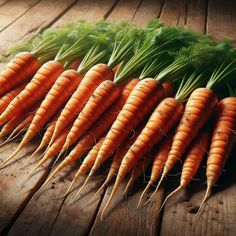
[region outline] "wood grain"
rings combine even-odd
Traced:
[[[40,1],[38,0],[27,0],[23,1],[11,0],[12,1],[8,1],[7,3],[0,7],[0,32],[2,31],[19,18],[23,15],[31,8]]]
[[[21,235],[22,224],[24,227],[24,235],[28,236],[36,234],[45,235],[85,235],[89,230],[94,218],[94,215],[100,203],[100,198],[98,198],[89,205],[88,201],[94,194],[94,187],[101,185],[101,178],[90,182],[85,189],[83,193],[84,196],[75,203],[68,207],[64,204],[65,199],[54,199],[65,193],[74,175],[78,165],[71,168],[68,168],[59,175],[53,179],[51,183],[43,189],[37,197],[31,199],[27,206],[24,210],[11,229],[8,235]],[[81,186],[81,185],[85,179],[82,177],[76,186]],[[66,204],[71,200],[75,193],[69,195]]]
[[[236,45],[236,33],[235,29],[236,25],[236,16],[235,12],[236,8],[236,2],[233,0],[224,1],[220,0],[209,0],[208,5],[208,12],[207,29],[207,33],[208,33],[214,36],[214,38],[218,39],[222,39],[226,37],[229,38],[233,39],[234,45],[235,47]]]
[[[12,24],[10,26],[0,33],[0,53],[4,52],[11,46],[19,42],[28,38],[32,35],[37,33],[48,27],[68,9],[76,0],[42,0],[28,11],[21,17]]]
[[[116,1],[104,0],[99,1],[93,0],[80,0],[57,21],[51,26],[53,27],[57,27],[62,26],[70,22],[72,22],[78,20],[85,20],[89,22],[95,23],[105,18],[105,17],[113,7],[115,5]]]
[[[186,0],[182,1],[174,0],[165,0],[164,3],[162,12],[160,16],[164,23],[165,23],[168,25],[174,26],[179,25],[185,25],[186,19]]]
[[[102,210],[112,190],[112,185],[108,187],[104,197],[100,208],[93,227],[90,233],[90,236],[102,235],[106,236],[113,235],[114,231],[116,235],[153,235],[157,235],[159,223],[160,218],[157,215],[161,203],[164,195],[164,190],[162,187],[160,190],[154,197],[148,205],[143,208],[136,209],[140,196],[143,190],[143,185],[140,183],[141,188],[137,189],[137,188],[125,199],[122,195],[126,182],[121,185],[119,190],[115,198],[111,203],[109,207],[106,212],[104,221],[101,221],[100,216]]]
[[[133,18],[138,8],[141,3],[141,1],[139,0],[130,0],[128,1],[124,0],[120,0],[114,9],[109,16],[108,19],[112,21],[113,20],[123,20],[132,21]]]
[[[146,23],[150,20],[151,20],[155,19],[159,17],[162,9],[163,0],[144,0],[139,7],[135,13],[135,14],[132,20],[133,22],[134,23],[140,27],[145,27]]]
[[[38,156],[35,156],[31,163],[25,168],[21,169],[26,158],[34,149],[36,145],[28,145],[16,159],[18,161],[13,161],[5,168],[0,170],[0,209],[5,209],[0,211],[0,236],[2,232],[8,229],[24,208],[27,203],[34,193],[39,187],[45,179],[45,178],[49,170],[46,169],[36,174],[32,177],[30,181],[25,184],[21,191],[18,191],[21,185],[26,178],[28,174],[32,167],[32,164]],[[1,153],[0,160],[2,161],[6,158],[15,150],[18,145],[16,142],[12,142],[7,145],[1,147]],[[46,167],[51,163],[47,163]]]

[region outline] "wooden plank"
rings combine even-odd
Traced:
[[[199,1],[193,0],[189,0],[188,3],[187,10],[187,14],[186,25],[192,30],[196,32],[205,33],[206,31],[207,4],[207,0],[197,0]]]
[[[223,175],[214,190],[211,197],[207,201],[199,216],[194,219],[194,217],[203,198],[206,190],[206,186],[204,183],[205,179],[204,168],[196,178],[201,180],[191,182],[190,188],[180,192],[170,199],[165,206],[161,230],[161,236],[168,235],[172,236],[176,235],[191,235],[206,236],[204,235],[213,236],[231,236],[235,235],[236,227],[234,223],[236,219],[236,205],[235,201],[236,191],[236,183],[235,185],[236,175],[235,170],[236,166],[235,159],[234,161],[235,154],[234,154],[225,169],[227,170]],[[169,192],[175,189],[180,178],[168,178],[168,183],[173,183],[169,188]]]
[[[162,5],[164,1],[165,0],[143,0],[140,6],[135,13],[134,17],[133,18],[133,22],[137,25],[141,27],[145,27],[147,21],[148,22],[150,20],[155,19],[159,17],[162,9]]]
[[[1,7],[0,8],[0,32],[2,31],[15,21],[24,14],[31,8],[40,1],[38,0],[28,0],[22,1],[13,0],[9,1]]]
[[[8,48],[18,42],[24,40],[28,38],[32,35],[36,33],[41,31],[49,26],[58,18],[66,12],[75,1],[76,0],[54,0],[54,1],[43,0],[33,7],[25,14],[17,20],[6,29],[0,33],[1,42],[0,40],[0,53],[3,53]]]
[[[196,206],[194,200],[193,203],[190,199],[189,192],[190,194],[189,188],[180,192],[174,196],[169,200],[164,208],[162,218],[161,229],[160,234],[164,236],[165,235],[170,235],[170,236],[179,234],[184,235],[192,235],[193,229],[193,224],[192,220],[195,212]],[[186,23],[188,27],[197,31],[204,34],[206,22],[202,18],[204,14],[200,8],[201,4],[196,1],[189,1],[187,8]],[[168,176],[167,194],[174,190],[179,184],[179,176],[175,177]],[[177,9],[176,8],[174,13],[172,8],[171,16],[180,23],[177,16],[181,10]],[[173,19],[168,19],[170,23]],[[182,20],[181,24],[184,22]],[[180,173],[181,168],[179,168]],[[198,233],[194,235],[199,235]]]
[[[5,168],[0,170],[0,209],[5,209],[0,212],[0,235],[7,231],[14,221],[24,208],[27,203],[33,194],[42,183],[44,180],[48,172],[47,170],[38,173],[32,177],[32,178],[24,187],[19,193],[18,190],[21,185],[32,167],[30,165],[23,169],[21,169],[25,160],[25,157],[28,156],[35,147],[35,145],[31,144],[26,147],[18,157],[18,160],[13,162]],[[2,161],[6,158],[15,150],[18,145],[16,142],[12,142],[0,148],[1,152],[0,159]]]
[[[161,188],[159,192],[154,197],[148,205],[143,208],[136,210],[137,204],[141,194],[144,188],[135,189],[127,199],[123,199],[122,192],[126,183],[123,183],[115,198],[111,203],[106,213],[104,221],[101,221],[100,216],[102,210],[112,190],[113,185],[109,186],[106,192],[101,205],[93,227],[89,235],[91,236],[95,236],[100,234],[106,236],[112,235],[114,231],[118,235],[157,235],[159,223],[160,218],[156,216],[164,195],[164,188]],[[143,187],[143,184],[138,185]]]
[[[22,227],[24,226],[24,236],[39,235],[86,235],[90,228],[90,225],[93,223],[94,215],[100,203],[100,198],[98,198],[88,205],[88,200],[93,197],[95,187],[101,185],[101,178],[90,182],[85,189],[84,193],[85,195],[74,204],[68,207],[65,206],[64,199],[59,199],[55,200],[55,198],[65,193],[74,175],[78,165],[76,165],[71,168],[68,168],[55,178],[41,193],[30,201],[11,229],[8,235],[20,236]],[[78,183],[79,187],[85,180],[83,176]],[[74,194],[69,196],[67,203],[70,201]]]
[[[114,5],[116,1],[114,0],[113,1],[107,0],[98,1],[94,0],[80,0],[65,14],[57,21],[51,26],[54,27],[58,27],[66,24],[70,22],[73,22],[79,20],[85,20],[89,22],[95,23],[105,18],[106,14],[107,15]]]
[[[113,11],[111,13],[108,18],[108,19],[112,21],[113,20],[123,20],[132,21],[133,18],[135,14],[138,9],[138,8],[141,3],[141,1],[139,0],[132,0],[128,1],[124,0],[120,0]]]
[[[186,1],[170,0],[165,0],[164,3],[162,12],[160,16],[160,17],[163,21],[165,23],[168,25],[174,26],[179,25],[185,25],[186,19]]]
[[[120,189],[115,198],[111,204],[108,210],[107,215],[105,222],[101,221],[100,216],[102,210],[111,192],[113,185],[109,186],[106,191],[93,226],[91,230],[90,235],[112,235],[115,231],[117,235],[156,235],[159,230],[159,221],[160,219],[157,215],[158,210],[163,199],[164,192],[164,188],[162,187],[158,194],[156,194],[150,204],[146,207],[142,208],[138,211],[135,210],[143,188],[136,189],[128,198],[129,199],[124,200],[122,196],[122,188],[124,187],[124,183]],[[139,7],[135,14],[148,15],[150,7],[149,9],[144,1]],[[137,25],[142,25],[146,24],[145,20],[149,20],[152,18],[145,18],[144,22],[138,21],[137,19],[138,15],[134,15],[133,19]],[[156,18],[156,14],[152,14],[154,20]],[[120,12],[120,18],[124,17],[123,16],[122,12]],[[119,18],[119,15],[115,17]],[[161,10],[161,5],[159,9]]]
[[[236,7],[235,1],[231,0],[227,1],[218,0],[212,1],[214,0],[209,0],[208,5],[208,12],[207,29],[207,33],[211,34],[214,38],[218,39],[222,39],[226,37],[233,39],[234,45],[235,47],[236,45],[236,31],[235,33],[236,22],[235,5]]]
[[[0,6],[5,5],[3,4],[7,3],[8,0],[0,0]]]

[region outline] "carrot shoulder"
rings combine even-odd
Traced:
[[[27,52],[24,52],[17,54],[14,59],[11,60],[1,72],[0,70],[0,96],[4,95],[5,94],[18,85],[32,78],[39,68],[39,63],[37,59],[32,53]]]
[[[99,85],[90,98],[87,103],[78,116],[73,124],[71,129],[68,135],[65,143],[63,147],[62,152],[63,152],[76,142],[105,111],[115,102],[119,95],[120,91],[119,87],[116,86],[113,81],[107,80],[106,80]]]
[[[58,134],[69,124],[73,123],[76,118],[83,108],[99,84],[106,80],[113,80],[114,75],[112,71],[107,65],[103,64],[98,64],[94,66],[85,74],[85,75],[83,79],[78,87],[63,109],[57,121],[51,141],[53,141]]]
[[[37,102],[38,101],[43,99],[43,98],[57,78],[63,71],[63,66],[58,62],[54,61],[50,61],[50,62],[45,63],[37,72],[33,78],[27,85],[22,92],[15,97],[8,106],[5,111],[1,114],[0,119],[0,123],[1,125],[8,121],[10,118],[19,113],[23,110],[27,109]]]

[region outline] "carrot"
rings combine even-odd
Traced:
[[[51,142],[53,142],[56,136],[64,129],[66,125],[70,124],[74,121],[78,114],[83,108],[99,84],[106,80],[112,80],[113,78],[113,73],[111,69],[104,64],[98,64],[94,66],[85,74],[85,75],[79,86],[67,103],[61,113],[56,123],[52,138],[51,137]]]
[[[32,78],[39,68],[40,67],[39,63],[37,59],[32,53],[27,52],[23,52],[17,54],[14,59],[11,60],[1,72],[0,70],[0,96],[2,96],[18,85],[22,83],[27,81]]]
[[[162,141],[158,147],[158,149],[154,157],[154,161],[153,161],[150,179],[146,187],[142,193],[139,200],[137,207],[139,207],[142,201],[144,195],[150,187],[154,185],[161,173],[164,165],[167,159],[171,146],[173,139],[173,134],[171,134]]]
[[[38,164],[37,164],[29,174],[29,177],[32,176],[33,173],[48,160],[52,158],[57,155],[60,151],[62,147],[71,128],[70,124],[69,126],[64,129],[63,133],[61,133],[61,135],[57,137],[50,147],[47,150],[45,154]]]
[[[63,66],[59,62],[55,61],[49,61],[42,66],[31,81],[20,94],[16,97],[12,101],[5,110],[0,117],[0,124],[4,124],[7,121],[13,116],[21,112],[21,110],[26,110],[34,104],[42,99],[60,74],[63,72]],[[26,136],[12,155],[4,161],[1,165],[9,161],[17,154],[18,154],[29,141],[28,137]],[[33,134],[30,135],[33,136],[36,134],[33,129],[29,132]]]
[[[102,217],[108,205],[112,199],[122,181],[134,165],[135,162],[148,153],[154,145],[158,143],[176,124],[180,118],[184,108],[182,104],[174,98],[166,98],[160,102],[160,103],[156,108],[149,119],[146,125],[134,143],[126,154],[121,163],[113,189],[111,194],[106,204],[103,209],[101,216]]]
[[[26,84],[25,83],[7,93],[3,96],[0,99],[0,114],[4,111],[12,100],[25,88]]]
[[[108,80],[106,80],[99,85],[90,98],[87,103],[78,116],[73,124],[71,129],[66,139],[66,141],[61,151],[62,154],[65,150],[66,150],[78,140],[99,117],[104,112],[115,102],[119,95],[120,91],[120,90],[112,81]]]
[[[25,146],[44,126],[55,114],[76,89],[81,81],[82,77],[79,73],[74,70],[66,70],[59,76],[47,94],[36,113],[22,141],[23,145],[20,144],[21,147]]]
[[[157,190],[165,177],[176,163],[182,156],[193,140],[197,135],[200,130],[205,124],[207,120],[211,117],[216,108],[217,102],[217,97],[212,90],[215,89],[220,85],[228,81],[230,75],[235,69],[235,64],[236,60],[232,60],[232,58],[230,58],[225,61],[225,60],[216,66],[212,74],[205,87],[195,89],[191,94],[186,104],[184,113],[182,117],[173,140],[172,146],[165,164],[162,175],[158,184]],[[197,84],[201,82],[203,73],[193,82]],[[186,83],[191,82],[191,79]],[[191,88],[192,84],[188,87]],[[225,58],[222,56],[223,60]]]
[[[123,190],[123,195],[126,195],[135,181],[140,177],[140,175],[144,174],[144,173],[146,169],[152,160],[153,158],[154,157],[150,154],[143,158],[142,158],[136,162],[131,172],[131,175],[129,180],[126,186],[124,192]]]
[[[102,163],[110,157],[117,148],[117,146],[124,142],[128,136],[132,129],[133,129],[143,120],[159,101],[161,101],[164,95],[164,91],[162,85],[157,81],[153,79],[149,78],[140,81],[135,87],[128,98],[126,102],[109,131],[99,151],[98,156],[90,173],[88,177],[89,178],[98,170]]]
[[[214,185],[217,181],[220,176],[223,169],[231,151],[235,143],[236,137],[235,133],[236,125],[236,97],[228,97],[223,99],[219,102],[217,106],[216,119],[214,126],[213,134],[211,140],[210,148],[207,161],[207,167],[206,171],[207,181],[207,190],[204,198],[199,208],[198,213],[200,211],[208,197],[210,196],[211,190]]]
[[[46,129],[46,130],[43,136],[39,145],[35,151],[28,157],[26,161],[23,165],[24,166],[30,161],[33,156],[34,156],[40,151],[48,145],[51,139],[53,132],[53,131],[55,127],[55,123],[59,116],[59,113],[57,113],[54,117],[51,122]],[[33,116],[32,118],[28,124],[28,126],[30,125],[33,119]],[[46,149],[44,153],[42,154],[43,156],[45,152],[46,154],[47,149]],[[46,147],[48,148],[50,147]]]
[[[168,199],[176,193],[181,190],[187,187],[187,186],[195,175],[199,169],[201,163],[208,149],[210,141],[210,133],[208,130],[202,129],[204,130],[201,130],[188,149],[187,153],[186,153],[181,175],[180,182],[180,186],[168,195],[160,208],[160,212],[163,207]]]
[[[0,133],[0,137],[4,137],[12,132],[17,132],[23,127],[25,127],[25,124],[30,121],[29,120],[33,118],[36,113],[36,112],[39,107],[39,102],[38,102],[28,109],[20,111],[22,112],[12,117],[3,127]],[[19,126],[21,127],[19,128],[17,128]]]
[[[95,194],[93,198],[94,199],[112,180],[116,175],[117,174],[122,160],[126,153],[134,142],[140,133],[142,129],[145,126],[141,125],[142,126],[135,131],[134,130],[134,134],[133,134],[119,147],[118,148],[112,160],[112,163],[109,170],[107,177],[105,181]]]
[[[103,140],[104,139],[100,139],[93,147],[89,152],[83,161],[81,165],[75,175],[69,187],[66,192],[62,197],[67,196],[70,191],[71,190],[75,183],[78,179],[80,177],[87,171],[91,168],[94,163],[97,156],[97,154],[102,144]],[[79,193],[80,192],[78,192],[70,203],[72,203],[77,197]]]
[[[139,81],[138,79],[134,79],[123,85],[120,95],[117,101],[113,104],[111,108],[104,113],[94,124],[88,131],[87,133],[83,135],[76,145],[66,158],[61,162],[53,172],[47,179],[44,186],[49,182],[52,177],[67,166],[71,164],[82,157],[96,142],[96,140],[100,139],[108,130],[116,118],[119,112],[125,103],[125,102],[132,90],[138,82]]]
[[[13,116],[19,113],[22,109],[26,109],[33,105],[35,103],[43,98],[47,91],[52,85],[60,74],[62,73],[63,69],[62,65],[59,63],[55,61],[49,61],[42,66],[35,75],[31,81],[18,96],[14,98],[4,112],[1,114],[0,119],[0,123],[1,125],[5,123],[7,121]]]

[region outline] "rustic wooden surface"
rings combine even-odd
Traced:
[[[65,205],[71,199],[54,199],[66,191],[78,164],[66,170],[52,181],[45,190],[35,196],[33,196],[45,180],[50,171],[51,160],[46,164],[44,169],[40,171],[18,191],[21,184],[37,160],[38,155],[27,167],[21,169],[26,158],[34,149],[38,142],[35,142],[28,146],[18,157],[17,161],[13,162],[6,168],[0,170],[0,235],[120,235],[210,235],[214,236],[235,235],[236,229],[236,205],[235,201],[236,193],[235,175],[236,164],[232,156],[219,183],[215,188],[213,196],[207,202],[200,217],[196,222],[193,218],[203,196],[205,188],[203,171],[197,175],[202,180],[194,181],[190,187],[169,200],[162,213],[158,215],[158,209],[166,194],[174,189],[178,184],[179,176],[170,176],[167,181],[153,199],[149,205],[139,210],[135,210],[136,204],[144,186],[140,180],[128,198],[123,198],[120,193],[110,206],[105,222],[100,221],[100,212],[110,194],[112,187],[111,185],[91,203],[89,201],[105,177],[105,173],[96,176],[87,187],[82,195],[75,204],[67,207]],[[6,1],[0,0],[0,52],[4,54],[9,46],[49,27],[58,27],[74,20],[87,20],[94,23],[101,19],[112,20],[130,20],[141,27],[145,26],[147,21],[159,17],[169,25],[187,26],[196,31],[209,34],[218,39],[229,37],[236,40],[236,8],[233,0],[187,0],[183,1],[173,0],[110,0],[97,1],[93,0],[30,0],[20,1],[12,0]],[[4,160],[17,146],[17,142],[12,142],[0,148],[0,160]],[[79,187],[86,176],[77,182]]]

